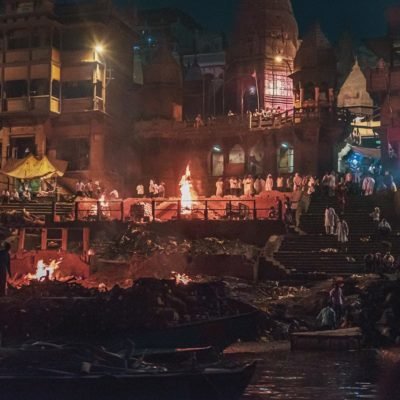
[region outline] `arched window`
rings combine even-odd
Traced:
[[[279,148],[278,151],[278,173],[281,174],[286,174],[293,173],[294,171],[294,150],[292,146],[290,144],[286,143],[282,143]]]
[[[231,150],[229,154],[229,164],[244,164],[245,162],[245,153],[243,148],[239,145],[235,145]]]
[[[211,151],[211,175],[215,177],[223,176],[224,174],[224,155],[222,149],[219,145],[214,145]]]
[[[251,173],[253,175],[258,175],[263,173],[264,171],[263,165],[264,155],[264,149],[263,144],[264,143],[260,142],[254,146],[250,149],[248,163],[248,169]]]

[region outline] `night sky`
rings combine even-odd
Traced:
[[[399,4],[400,0],[292,0],[301,34],[316,20],[320,21],[323,30],[332,41],[336,41],[341,32],[345,29],[350,30],[357,39],[385,34],[386,30],[384,11],[390,5]],[[175,7],[180,8],[193,16],[206,28],[212,30],[229,32],[232,27],[236,6],[240,0],[133,0],[137,5],[144,8],[165,7]]]

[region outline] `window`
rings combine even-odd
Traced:
[[[46,79],[33,79],[32,81],[31,79],[30,94],[32,96],[44,96],[49,95],[49,81]]]
[[[68,170],[72,171],[87,170],[89,167],[89,157],[90,147],[89,140],[85,138],[75,138],[73,139],[67,139],[60,142],[57,147],[57,158],[64,160],[68,162]]]
[[[400,40],[398,39],[393,41],[393,55],[392,57],[393,61],[393,66],[396,67],[400,66]]]
[[[27,92],[28,88],[27,81],[23,80],[16,80],[14,81],[7,81],[5,84],[5,89],[6,97],[9,98],[14,98],[23,97],[27,96]]]
[[[32,0],[31,1],[27,0],[21,0],[16,3],[16,9],[17,13],[28,13],[33,12],[34,6],[34,1]]]
[[[59,99],[60,97],[60,82],[57,80],[52,80],[52,94],[51,92],[52,97]]]
[[[75,81],[71,82],[62,82],[62,92],[63,98],[67,99],[80,98],[87,98],[93,96],[93,83],[90,81]]]
[[[52,42],[52,46],[57,49],[60,49],[61,41],[60,33],[58,29],[55,29],[53,32]]]
[[[35,136],[25,136],[24,137],[12,136],[10,138],[10,147],[11,154],[7,156],[15,159],[20,159],[24,158],[29,154],[35,155],[36,151]]]
[[[224,175],[224,156],[222,151],[220,147],[218,146],[214,146],[211,152],[211,175],[215,177],[219,177]]]
[[[279,174],[284,174],[293,173],[294,171],[294,148],[289,145],[283,142],[278,150],[278,170]]]
[[[29,48],[29,31],[19,30],[17,31],[12,31],[8,33],[8,49],[22,49]]]
[[[235,145],[231,150],[229,154],[229,163],[232,164],[244,164],[245,162],[245,153],[243,148],[239,145]]]
[[[67,30],[63,32],[62,42],[62,46],[63,50],[81,50],[89,47],[88,44],[88,40],[84,32],[77,30]]]
[[[44,30],[45,29],[41,30],[38,29],[33,32],[32,37],[32,47],[37,48],[44,47],[48,47],[50,44],[50,36],[48,31]]]

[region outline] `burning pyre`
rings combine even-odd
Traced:
[[[191,177],[191,172],[189,166],[190,165],[187,165],[185,173],[182,177],[179,186],[180,186],[181,198],[181,212],[184,214],[189,214],[192,212],[193,202],[193,187]]]
[[[28,281],[33,280],[40,280],[47,279],[52,280],[56,279],[56,273],[60,266],[62,259],[58,259],[60,260],[51,260],[48,264],[43,261],[45,260],[39,260],[36,266],[36,272],[34,273],[30,273],[25,276]]]

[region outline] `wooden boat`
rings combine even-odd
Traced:
[[[223,349],[240,340],[245,340],[250,341],[256,339],[258,334],[259,318],[259,311],[251,306],[247,304],[231,299],[232,308],[240,310],[240,313],[224,317],[188,323],[157,330],[141,331],[135,332],[132,336],[132,340],[134,341],[137,348],[172,348],[201,347],[212,346],[219,349]]]
[[[138,370],[130,372],[117,372],[112,368],[108,371],[99,372],[87,375],[67,373],[63,371],[40,369],[31,370],[27,373],[19,372],[17,374],[0,372],[0,391],[2,400],[14,400],[18,399],[33,400],[86,400],[90,399],[103,400],[126,400],[131,399],[142,400],[239,400],[254,374],[256,366],[255,362],[229,367],[217,367],[196,368],[181,371],[143,370]]]
[[[319,331],[299,332],[291,334],[291,350],[303,350],[308,351],[312,350],[323,351],[338,351],[357,350],[361,349],[361,345],[362,333],[360,328],[350,328],[346,329]]]

